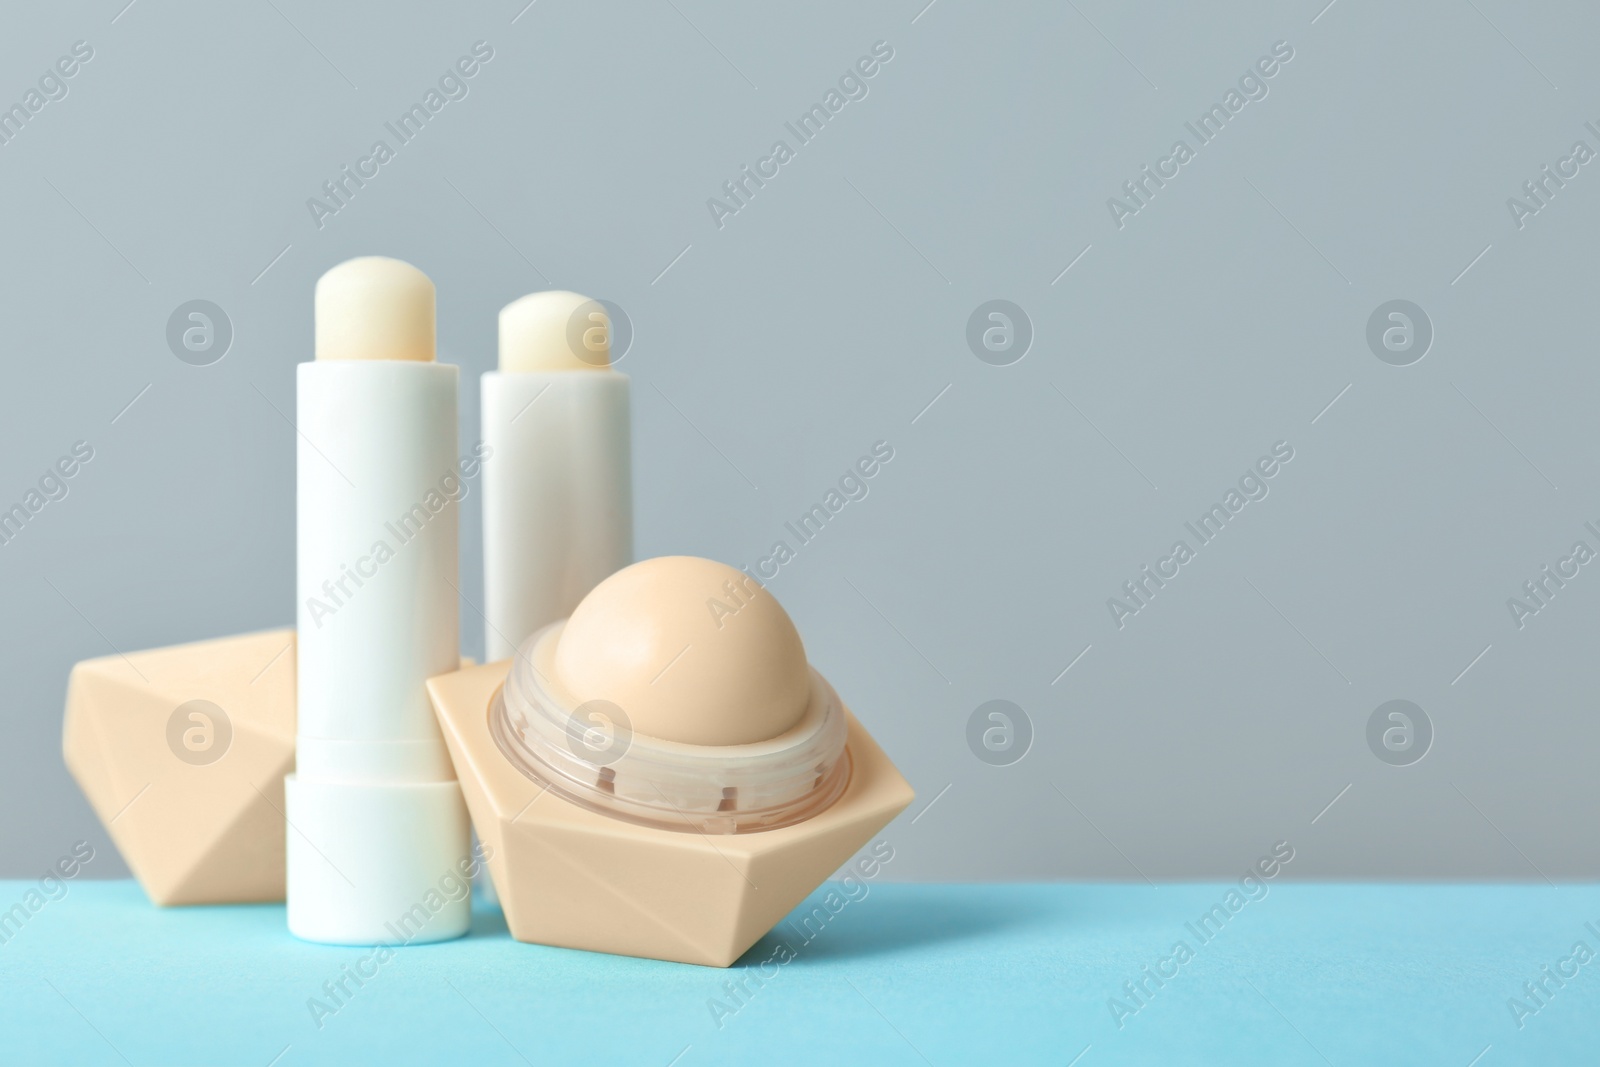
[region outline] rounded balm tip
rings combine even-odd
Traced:
[[[407,262],[387,257],[373,256],[350,259],[325,272],[316,285],[314,304],[316,360],[395,360],[429,362],[435,360],[435,287],[427,275]]]
[[[598,301],[570,291],[544,291],[527,295],[505,306],[499,314],[499,369],[503,372],[516,372],[603,369],[610,367],[610,321],[605,307]]]
[[[555,649],[555,675],[577,701],[606,700],[622,709],[636,732],[667,741],[706,746],[738,745],[771,740],[797,726],[812,699],[811,674],[802,642],[790,618],[769,591],[735,568],[706,559],[680,556],[656,558],[631,565],[607,578],[584,598],[565,625]]]

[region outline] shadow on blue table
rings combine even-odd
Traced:
[[[485,938],[492,939],[510,938],[508,926],[501,909],[496,905],[488,905],[475,901],[470,924],[466,938],[471,939]]]
[[[1035,925],[1042,928],[1057,924],[1068,903],[1059,897],[1034,896],[1022,907],[999,908],[986,896],[973,896],[970,886],[944,885],[895,886],[893,893],[830,882],[822,886],[735,962],[736,967],[758,966],[767,962],[802,966],[916,953],[955,943],[991,937],[1002,931]]]
[[[909,953],[975,940],[1026,927],[1059,927],[1061,915],[1071,909],[1060,893],[1029,894],[1002,908],[987,894],[974,895],[972,886],[899,884],[875,887],[828,881],[734,962],[739,968],[770,961],[786,964],[823,964]],[[511,937],[503,912],[495,903],[478,900],[465,941],[503,940]]]

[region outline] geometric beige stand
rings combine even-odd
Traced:
[[[283,777],[294,768],[296,667],[293,629],[283,629],[80,662],[73,669],[68,686],[63,746],[67,765],[151,901],[160,905],[279,901],[284,900],[285,840]]]
[[[498,748],[488,729],[489,707],[509,672],[509,660],[434,677],[427,683],[476,831],[485,845],[491,876],[512,936],[520,941],[719,967],[728,967],[913,801],[912,789],[858,722],[846,711],[852,775],[845,792],[828,808],[803,822],[765,831],[711,836],[644,826],[579,807],[546,790],[516,770]]]

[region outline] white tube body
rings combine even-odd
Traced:
[[[426,678],[459,668],[458,564],[457,367],[430,362],[329,360],[298,366],[297,517],[298,708],[296,772],[286,779],[288,923],[292,933],[307,940],[344,944],[440,940],[464,934],[470,919],[470,896],[440,889],[458,883],[470,850],[468,815],[424,685]]]
[[[526,638],[547,624],[569,616],[583,596],[606,577],[632,562],[633,540],[629,404],[629,378],[611,369],[484,373],[481,382],[483,436],[490,450],[483,463],[486,660],[509,659]]]

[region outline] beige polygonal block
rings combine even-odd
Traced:
[[[163,905],[275,901],[284,900],[285,824],[283,813],[283,777],[294,768],[296,709],[295,631],[282,629],[78,662],[68,683],[63,742],[65,762],[151,901]]]
[[[514,768],[497,747],[489,731],[489,709],[508,672],[509,660],[435,677],[428,687],[478,835],[486,845],[490,872],[512,936],[520,941],[720,967],[732,964],[913,800],[912,789],[853,716],[846,712],[852,776],[844,794],[827,809],[801,823],[765,831],[713,836],[643,826],[582,808],[546,790]]]

